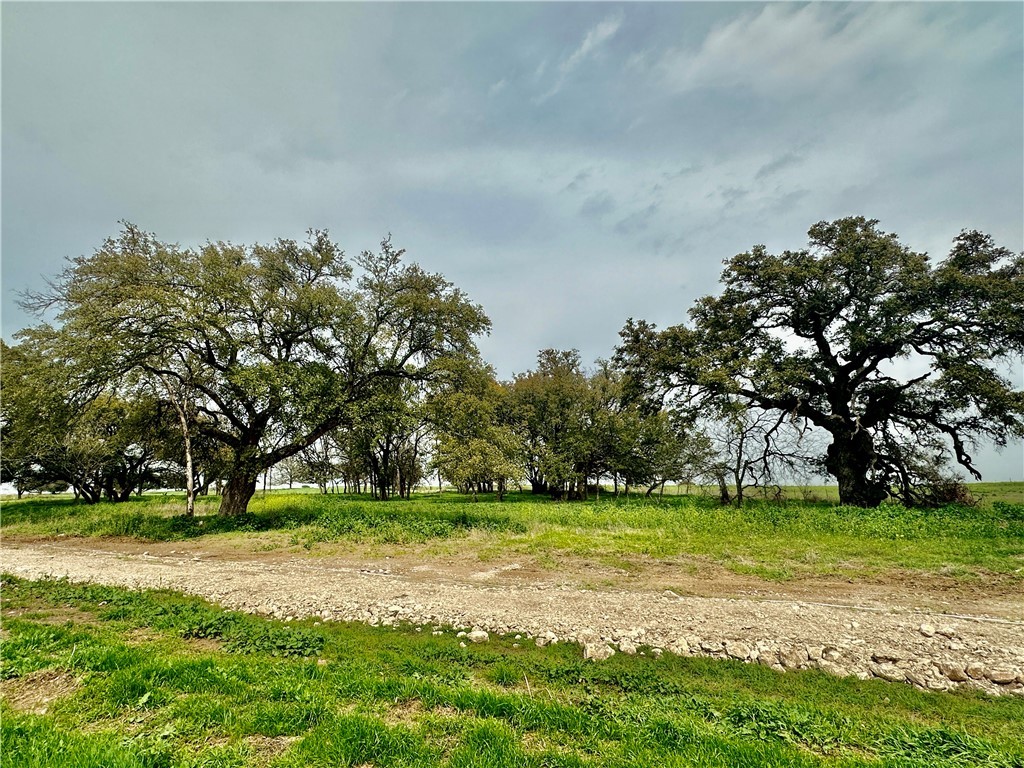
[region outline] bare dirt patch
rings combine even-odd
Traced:
[[[52,669],[47,669],[30,673],[21,677],[0,681],[0,696],[13,710],[40,715],[46,714],[53,703],[72,694],[80,687],[75,677],[66,672]]]
[[[245,740],[251,751],[252,765],[257,766],[267,765],[285,752],[299,738],[294,736],[277,736],[249,735]]]
[[[6,618],[25,618],[37,623],[56,626],[68,623],[76,624],[93,625],[98,623],[96,616],[92,613],[81,610],[73,606],[61,606],[54,608],[29,608],[17,610],[6,611],[2,614]]]

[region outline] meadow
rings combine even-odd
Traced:
[[[975,507],[951,506],[935,509],[908,509],[892,502],[873,509],[840,506],[820,498],[819,489],[793,489],[791,501],[753,499],[740,508],[719,505],[713,497],[699,494],[617,498],[609,494],[588,502],[557,503],[524,494],[510,494],[502,503],[484,498],[477,502],[453,493],[420,493],[408,501],[377,502],[359,496],[280,491],[255,496],[245,516],[227,518],[215,514],[217,498],[200,499],[195,518],[184,517],[180,494],[148,494],[125,503],[77,504],[71,499],[47,496],[4,502],[0,530],[6,538],[123,537],[144,541],[228,542],[243,549],[322,553],[354,548],[382,555],[416,551],[426,557],[454,555],[486,561],[502,557],[528,558],[539,567],[557,570],[569,561],[582,559],[632,572],[656,561],[697,568],[710,563],[737,573],[779,581],[807,577],[870,579],[886,573],[918,572],[967,581],[994,579],[1024,582],[1024,483],[979,484],[974,493],[982,500]]]

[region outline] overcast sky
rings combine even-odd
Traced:
[[[2,3],[2,317],[4,338],[32,321],[15,305],[17,291],[41,287],[67,256],[89,253],[125,219],[183,246],[221,239],[250,243],[326,227],[348,253],[374,248],[386,232],[422,266],[442,273],[484,306],[495,326],[480,348],[502,377],[531,368],[540,347],[579,348],[585,360],[609,356],[628,316],[666,324],[681,322],[694,298],[715,292],[723,260],[760,242],[774,251],[804,246],[810,224],[847,215],[874,217],[911,247],[941,258],[961,228],[983,229],[1012,250],[1024,250],[1024,3],[813,4],[665,3],[646,4]],[[984,453],[986,480],[1024,479],[1024,451],[1018,444],[999,455]]]

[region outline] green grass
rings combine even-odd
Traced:
[[[640,569],[645,561],[710,560],[736,572],[777,580],[806,576],[873,577],[885,572],[911,570],[969,581],[996,576],[1024,582],[1024,505],[994,498],[997,493],[989,488],[989,503],[972,507],[952,506],[934,510],[910,509],[889,502],[875,509],[846,508],[825,502],[753,500],[740,509],[718,505],[713,499],[699,496],[617,499],[611,496],[584,503],[556,503],[517,493],[500,502],[487,500],[477,503],[453,494],[424,494],[409,501],[375,502],[364,497],[280,492],[254,498],[246,515],[229,519],[215,514],[216,499],[204,499],[195,518],[183,516],[179,499],[173,496],[149,496],[123,503],[87,505],[45,497],[4,503],[1,533],[9,537],[129,537],[150,542],[231,537],[248,539],[255,550],[289,546],[301,551],[331,542],[389,548],[399,552],[413,544],[446,545],[449,551],[474,552],[481,559],[525,556],[556,569],[565,558],[581,558],[606,563],[618,562],[623,570]]]
[[[438,636],[415,627],[381,628],[345,624],[283,623],[221,610],[200,600],[164,591],[139,592],[59,581],[28,582],[5,576],[2,666],[4,700],[1,721],[4,765],[31,766],[370,766],[526,767],[637,766],[1024,766],[1024,700],[971,693],[926,693],[907,686],[829,677],[816,671],[781,674],[761,666],[697,658],[616,656],[600,664],[583,661],[579,648],[562,644],[542,649],[504,637],[463,648],[451,629]],[[25,691],[44,694],[47,680],[63,681],[64,688],[42,715],[25,711]]]

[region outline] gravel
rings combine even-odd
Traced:
[[[848,606],[813,601],[681,596],[671,591],[588,590],[529,580],[495,586],[480,580],[457,581],[416,579],[379,569],[339,567],[325,561],[297,557],[276,562],[197,558],[185,551],[172,555],[129,554],[46,543],[5,543],[0,552],[3,570],[25,578],[58,577],[133,588],[167,588],[204,597],[224,607],[289,620],[310,616],[322,621],[359,621],[374,625],[412,624],[440,632],[444,627],[463,631],[470,642],[488,642],[491,635],[520,635],[542,647],[559,642],[579,643],[596,664],[613,652],[651,654],[654,650],[764,664],[781,671],[815,667],[836,675],[877,678],[936,691],[966,686],[995,694],[1024,695],[1024,622],[986,616],[950,615],[900,607]]]

